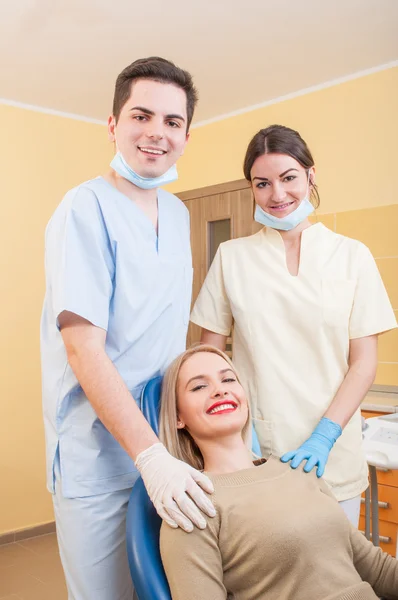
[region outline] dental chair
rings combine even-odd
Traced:
[[[127,512],[126,537],[129,566],[135,590],[139,600],[171,600],[171,595],[161,559],[159,547],[159,537],[161,521],[146,491],[143,481],[140,477],[135,484],[131,493]],[[140,402],[140,409],[156,434],[159,434],[158,422],[162,377],[156,377],[148,382],[142,391]]]
[[[127,512],[126,537],[129,566],[135,590],[139,600],[171,600],[171,595],[161,559],[159,547],[159,536],[161,521],[146,491],[143,481],[139,478],[132,489]],[[160,434],[158,426],[162,377],[156,377],[146,384],[141,394],[140,407],[142,412],[156,434]],[[254,453],[261,456],[260,448],[257,437],[253,428],[252,437],[252,448]]]

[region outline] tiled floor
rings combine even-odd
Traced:
[[[0,546],[0,600],[67,600],[67,593],[60,561],[55,534],[49,534],[19,542]]]

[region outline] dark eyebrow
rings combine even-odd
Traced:
[[[293,171],[297,171],[298,173],[298,169],[292,168],[290,168],[279,175],[279,177],[284,177],[288,172]],[[255,177],[254,176],[253,181],[257,179],[263,181],[268,181],[268,179],[266,178],[259,177]]]
[[[130,112],[134,110],[136,110],[152,116],[155,114],[154,112],[147,108],[140,106],[135,106],[130,109]]]
[[[290,168],[285,171],[286,172],[281,173],[279,177],[281,177],[285,176],[288,172],[293,171],[299,172],[297,171],[299,170],[294,168]]]
[[[140,106],[135,106],[130,109],[130,112],[136,110],[141,112],[150,116],[154,116],[155,115],[154,111],[151,110],[147,108]],[[181,120],[179,121],[185,122],[185,121],[184,117],[178,114],[169,114],[164,117],[168,120],[171,119]]]
[[[193,377],[187,382],[186,387],[188,387],[188,386],[192,381],[201,379],[205,379],[208,377],[205,375],[198,375]],[[226,368],[219,371],[219,374],[224,374],[229,371],[233,373],[235,375],[234,371],[230,368]]]
[[[180,120],[184,122],[185,122],[185,120],[183,116],[176,114],[168,114],[170,115],[166,115],[166,119],[173,119]]]

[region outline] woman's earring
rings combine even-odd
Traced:
[[[181,429],[185,427],[184,423],[182,421],[178,420],[177,423],[177,428]]]

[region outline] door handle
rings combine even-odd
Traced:
[[[378,501],[378,504],[379,508],[386,509],[390,508],[390,503],[388,502]],[[363,498],[361,498],[361,504],[365,504],[365,499]]]
[[[392,542],[392,538],[388,536],[379,536],[379,540],[380,542],[385,544],[389,544]],[[364,535],[365,535],[365,532],[362,530],[358,530]],[[372,534],[370,534],[371,539],[372,538]]]

